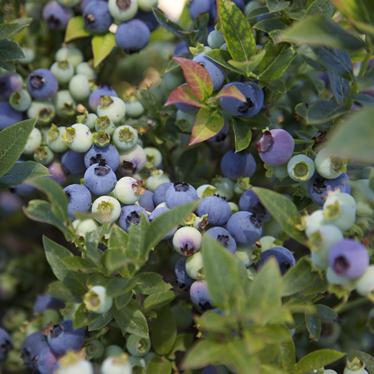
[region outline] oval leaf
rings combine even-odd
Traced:
[[[75,39],[86,37],[90,36],[90,33],[85,29],[83,17],[79,16],[75,17],[72,17],[69,21],[66,30],[65,38],[65,42],[69,42]]]
[[[112,33],[108,33],[104,35],[95,35],[92,39],[92,48],[94,59],[94,67],[97,67],[105,58],[109,56],[115,46],[115,38],[113,34]]]

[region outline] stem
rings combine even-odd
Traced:
[[[347,311],[352,309],[370,302],[368,299],[362,298],[360,298],[348,303],[344,303],[337,305],[334,309],[336,313],[343,313]]]

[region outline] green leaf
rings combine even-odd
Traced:
[[[70,19],[66,28],[65,38],[65,42],[69,42],[75,39],[86,37],[90,36],[90,34],[85,28],[84,24],[84,20],[82,16],[77,16]]]
[[[4,39],[9,38],[16,34],[31,23],[32,19],[30,18],[19,18],[21,19],[17,19],[10,22],[2,23],[0,25],[0,39]]]
[[[217,0],[217,5],[220,31],[222,31],[226,42],[227,48],[232,58],[237,61],[248,61],[256,52],[256,42],[252,28],[243,12],[231,1],[227,0]]]
[[[282,296],[290,296],[299,293],[308,293],[308,290],[312,287],[315,292],[322,292],[326,289],[326,285],[324,280],[318,272],[314,272],[312,268],[308,258],[304,257],[298,261],[296,265],[287,271],[283,278],[283,289]]]
[[[345,356],[345,353],[340,352],[330,349],[319,349],[321,350],[314,351],[303,357],[300,360],[296,365],[295,369],[297,374],[301,374],[322,368],[327,365],[331,364],[339,360]]]
[[[137,291],[145,295],[149,295],[170,290],[173,287],[169,283],[165,282],[161,274],[157,273],[149,272],[142,272],[138,274],[133,278],[134,286]]]
[[[20,59],[24,57],[24,54],[22,50],[17,43],[14,42],[10,40],[4,39],[6,40],[0,40],[0,61],[11,62]]]
[[[68,287],[65,286],[63,282],[59,281],[54,281],[48,285],[47,292],[50,295],[60,299],[66,302],[73,302],[73,303],[77,302],[77,299]]]
[[[271,13],[275,12],[279,12],[288,8],[290,4],[290,2],[289,1],[277,0],[266,0],[266,4],[268,8]]]
[[[171,362],[166,359],[167,358],[155,356],[150,361],[147,366],[146,373],[147,374],[170,374],[172,371],[172,366]]]
[[[28,139],[28,137],[33,128],[35,124],[35,119],[30,119],[18,123],[11,126],[5,129],[0,132],[0,176],[2,176],[9,171],[18,159],[22,153],[25,145]]]
[[[209,97],[213,92],[213,83],[207,70],[198,63],[192,60],[180,57],[174,57],[174,59],[178,64],[182,68],[183,74],[189,87],[193,93],[195,97],[199,100],[204,100]]]
[[[238,152],[242,151],[248,148],[251,142],[252,138],[252,133],[251,128],[248,124],[244,123],[243,124],[240,120],[237,120],[233,121],[233,128],[235,139],[235,151]]]
[[[219,111],[208,108],[201,108],[197,114],[196,117],[194,126],[192,130],[192,134],[188,145],[194,145],[202,142],[212,137],[218,133],[224,126],[224,120],[223,115]]]
[[[187,217],[196,209],[199,203],[197,200],[193,202],[179,206],[159,216],[150,223],[147,229],[145,236],[145,252],[147,256],[150,250],[155,247],[158,243],[162,241],[165,236],[174,228],[180,224],[182,224]]]
[[[64,259],[67,258],[73,257],[73,254],[69,250],[55,242],[43,235],[43,245],[45,252],[46,257],[49,264],[53,272],[57,279],[63,281],[69,272],[64,262]]]
[[[190,33],[190,32],[185,30],[177,24],[169,19],[161,10],[156,7],[154,9],[153,7],[153,12],[159,24],[163,27],[179,37],[183,39],[188,40]]]
[[[168,290],[166,291],[162,291],[155,293],[152,294],[146,297],[144,301],[144,307],[145,311],[148,311],[154,309],[160,308],[168,304],[175,299],[175,295],[173,291]]]
[[[326,146],[326,151],[335,156],[348,159],[354,161],[371,164],[374,159],[374,128],[372,125],[372,121],[374,114],[374,107],[367,107],[358,111],[347,117],[329,134]]]
[[[105,253],[105,265],[109,272],[114,272],[117,270],[122,268],[127,262],[126,253],[128,238],[128,234],[121,228],[117,225],[113,225],[110,234],[108,242],[108,247]]]
[[[250,285],[248,297],[250,301],[249,307],[247,313],[256,323],[261,324],[270,323],[272,320],[281,316],[281,309],[282,305],[281,301],[282,285],[282,280],[278,264],[275,259],[269,259],[256,275]]]
[[[320,338],[322,329],[322,322],[320,316],[317,314],[305,314],[305,323],[307,330],[309,334],[309,338],[317,342]]]
[[[115,46],[115,39],[114,34],[110,33],[106,33],[108,34],[100,35],[95,35],[92,39],[92,48],[94,60],[94,65],[95,69],[105,58],[107,58],[114,48]]]
[[[254,187],[253,189],[259,198],[261,202],[264,206],[278,223],[282,228],[288,235],[301,243],[305,242],[303,234],[297,229],[297,225],[301,223],[301,217],[295,204],[287,197],[283,195],[273,191],[264,188]]]
[[[279,349],[279,355],[278,359],[281,367],[287,371],[288,373],[292,373],[295,365],[296,359],[296,350],[294,342],[291,336],[287,340],[283,341],[278,345]]]
[[[44,166],[37,162],[31,161],[23,161],[21,162],[16,162],[10,170],[4,175],[0,179],[0,187],[4,188],[8,188],[25,182],[30,181],[36,178],[47,176],[49,175],[48,169]]]
[[[57,182],[52,179],[48,177],[41,177],[28,182],[32,185],[47,195],[48,198],[51,203],[53,213],[64,222],[68,220],[67,213],[67,198],[65,193],[61,186]]]
[[[247,299],[246,293],[249,281],[247,275],[246,270],[238,258],[232,254],[223,247],[215,240],[206,235],[203,237],[202,249],[204,268],[209,291],[213,305],[225,311],[231,311],[238,314],[244,313],[246,310]]]
[[[150,321],[150,334],[152,346],[157,354],[162,355],[167,355],[172,349],[174,345],[177,335],[177,327],[175,318],[170,307],[166,307],[161,310],[157,311],[157,317]]]
[[[310,16],[300,21],[295,23],[289,28],[282,32],[279,37],[279,41],[288,42],[298,44],[305,44],[321,46],[326,46],[351,50],[357,50],[363,48],[365,44],[359,37],[343,29],[336,23],[321,15]]]

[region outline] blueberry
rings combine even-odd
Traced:
[[[149,12],[141,11],[141,10],[137,13],[135,18],[140,20],[145,23],[150,31],[151,32],[153,32],[159,25],[159,24],[153,12]]]
[[[186,258],[184,257],[180,257],[176,263],[174,269],[174,271],[176,279],[178,285],[181,289],[185,289],[189,287],[193,283],[193,279],[191,279],[188,275],[186,271]]]
[[[64,61],[66,61],[75,67],[82,62],[84,57],[80,49],[69,45],[69,46],[61,48],[56,52],[55,56],[55,60],[59,62]]]
[[[310,158],[302,154],[293,156],[288,162],[287,167],[288,174],[290,178],[297,182],[305,182],[311,179],[315,172],[315,168],[314,161]]]
[[[24,362],[26,366],[30,369],[37,370],[37,361],[39,356],[42,351],[49,348],[46,336],[40,332],[34,332],[26,337],[25,341],[23,342],[21,355]]]
[[[317,171],[322,177],[329,179],[333,179],[337,178],[346,171],[347,167],[346,162],[343,161],[337,158],[333,157],[328,153],[326,149],[321,149],[317,154],[315,158],[315,163]]]
[[[138,4],[137,0],[108,0],[109,10],[111,14],[115,20],[120,22],[125,21],[127,21],[133,18],[136,14],[138,10]]]
[[[23,119],[23,115],[22,113],[17,111],[10,106],[8,102],[4,101],[0,103],[0,129],[3,129],[22,120]]]
[[[144,191],[144,189],[141,181],[140,181],[131,177],[124,177],[117,181],[113,192],[116,198],[122,203],[126,205],[133,204],[138,201],[141,195]]]
[[[53,326],[50,330],[48,334],[48,341],[49,345],[52,350],[56,355],[60,356],[64,355],[67,351],[77,351],[81,349],[84,343],[85,335],[85,331],[83,328],[77,329],[73,329],[73,324],[71,320],[66,320],[62,322]]]
[[[48,26],[51,30],[61,30],[65,29],[69,20],[72,16],[72,11],[68,8],[61,5],[56,1],[50,1],[44,6],[43,11],[43,18],[46,22]]]
[[[146,168],[150,169],[154,169],[162,167],[162,155],[160,151],[156,148],[152,147],[146,147],[144,149],[146,156],[147,159]]]
[[[158,4],[158,0],[137,0],[139,8],[143,10],[148,12],[152,11],[152,8],[157,6]]]
[[[7,332],[2,328],[0,328],[0,363],[4,361],[6,358],[8,353],[12,347],[12,343],[11,338]]]
[[[32,72],[28,77],[27,82],[28,91],[34,99],[40,100],[44,100],[51,99],[57,92],[58,88],[58,84],[57,80],[50,70],[44,69],[37,69]]]
[[[57,358],[53,351],[48,347],[47,348],[43,348],[38,355],[36,359],[36,363],[35,367],[38,373],[43,374],[49,374],[54,373],[57,367]]]
[[[374,286],[374,265],[370,265],[362,276],[358,279],[355,287],[358,294],[365,297],[369,297],[371,300],[373,296]]]
[[[256,164],[255,160],[251,154],[247,152],[242,152],[236,153],[231,150],[224,154],[220,164],[221,170],[223,175],[228,178],[235,179],[242,177],[252,177],[256,170]]]
[[[56,111],[54,106],[51,102],[47,101],[32,101],[32,102],[27,112],[28,119],[29,118],[36,118],[39,125],[47,125],[51,123],[56,114]]]
[[[174,56],[182,57],[183,56],[188,56],[190,52],[189,51],[188,44],[184,41],[180,41],[175,47],[174,52]]]
[[[211,298],[209,294],[208,287],[206,281],[196,281],[194,282],[193,282],[190,288],[190,296],[192,303],[200,309],[203,310],[210,309],[211,307]]]
[[[223,225],[227,222],[231,215],[231,210],[230,206],[225,199],[217,196],[211,196],[203,199],[200,204],[197,210],[197,213],[200,217],[206,214],[208,215],[208,221],[210,225]]]
[[[120,162],[120,157],[118,152],[115,146],[110,144],[103,147],[96,146],[96,145],[92,146],[90,150],[85,154],[84,159],[84,163],[87,168],[93,164],[99,163],[101,161],[105,162],[114,172],[118,169]]]
[[[86,62],[83,62],[76,66],[76,73],[79,75],[84,75],[90,80],[95,80],[96,76],[96,73],[90,63]]]
[[[77,123],[65,129],[65,132],[62,137],[63,141],[68,145],[70,149],[76,152],[84,153],[88,151],[91,147],[93,143],[93,137],[91,132],[89,128],[83,124]]]
[[[61,90],[59,91],[58,91],[54,99],[55,108],[56,110],[56,114],[60,117],[64,119],[66,118],[70,118],[75,114],[76,108],[76,104],[71,94],[68,90]]]
[[[196,191],[192,186],[186,183],[182,182],[178,182],[170,186],[166,192],[165,197],[165,202],[169,208],[174,208],[180,205],[186,204],[194,200],[197,200],[198,198]]]
[[[21,76],[15,73],[8,73],[0,75],[0,101],[4,100],[8,100],[10,98],[11,94],[22,89],[22,80]]]
[[[136,145],[133,149],[123,152],[120,156],[121,163],[120,170],[124,175],[131,175],[142,170],[146,162],[146,155],[144,149],[140,145]]]
[[[153,192],[147,190],[140,196],[139,201],[139,205],[149,212],[151,212],[153,211],[155,207],[153,199]]]
[[[335,273],[339,276],[351,279],[357,278],[364,274],[369,265],[369,257],[367,249],[359,242],[351,239],[344,239],[339,241],[332,246],[329,252],[329,265]]]
[[[85,6],[83,10],[83,14],[84,22],[86,29],[93,33],[100,34],[106,33],[113,22],[113,20],[108,7],[108,3],[104,1],[98,1],[89,3]]]
[[[200,251],[193,254],[193,255],[186,258],[186,270],[189,277],[195,280],[201,280],[205,278],[204,271],[204,267],[202,254]]]
[[[118,200],[110,196],[101,196],[94,201],[92,205],[92,213],[96,214],[95,218],[98,222],[102,224],[115,222],[120,216],[121,212],[121,206]]]
[[[232,97],[220,97],[220,104],[223,110],[227,113],[233,116],[242,117],[252,117],[259,113],[263,106],[264,102],[264,95],[263,91],[256,83],[252,82],[240,83],[242,82],[231,82],[223,87],[229,87],[233,86],[237,88],[246,98],[246,102],[244,102]]]
[[[9,99],[9,103],[12,108],[20,112],[27,111],[31,105],[32,100],[30,95],[27,90],[21,89],[21,90],[13,92]]]
[[[219,31],[214,29],[214,30],[211,31],[208,36],[207,41],[208,44],[212,49],[219,48],[225,43],[224,35]]]
[[[77,74],[72,77],[69,83],[69,91],[74,99],[82,102],[86,100],[90,95],[91,91],[90,83],[88,77],[85,75],[81,74]]]
[[[217,241],[230,252],[232,253],[236,251],[237,247],[236,241],[234,239],[231,235],[225,228],[216,226],[218,227],[213,227],[209,229],[206,231],[206,235],[208,235]]]
[[[121,213],[119,221],[119,226],[126,231],[128,231],[131,226],[132,225],[136,225],[140,223],[141,217],[142,216],[144,216],[147,220],[148,218],[145,209],[140,206],[136,205],[126,205],[128,206],[124,206],[121,210]]]
[[[62,155],[61,162],[64,169],[68,174],[75,175],[79,175],[83,174],[86,168],[84,162],[84,154],[82,153],[78,153],[71,150],[69,150]]]
[[[101,97],[108,96],[112,97],[116,97],[118,96],[116,92],[111,88],[107,86],[103,86],[98,88],[94,91],[91,94],[89,98],[89,107],[95,112],[100,103]]]
[[[328,193],[334,191],[339,190],[345,193],[351,193],[351,187],[349,183],[349,178],[347,174],[344,173],[335,179],[326,179],[317,174],[313,178],[308,181],[307,189],[310,197],[315,203],[322,206],[327,197]]]
[[[28,155],[32,154],[41,146],[42,140],[42,135],[41,131],[37,128],[33,128],[29,135],[26,143],[24,147],[23,153]]]
[[[83,298],[83,302],[87,310],[94,313],[101,314],[107,313],[111,308],[113,304],[113,297],[108,296],[106,288],[100,285],[96,285],[91,287],[90,288]]]
[[[244,211],[248,211],[254,214],[259,220],[263,221],[267,221],[270,217],[270,215],[265,208],[261,203],[255,192],[251,189],[248,190],[244,191],[241,196],[239,202],[239,206],[240,210]]]
[[[127,52],[136,52],[141,50],[148,44],[150,36],[150,31],[147,26],[143,21],[136,19],[129,21],[121,24],[118,28],[115,35],[116,43],[117,47],[121,48]]]
[[[92,199],[91,194],[88,188],[83,185],[77,184],[73,184],[64,188],[64,192],[65,192],[68,198],[68,207],[67,207],[69,218],[73,218],[77,212],[87,212],[91,209]]]
[[[208,140],[208,142],[213,144],[221,146],[224,145],[229,136],[229,126],[227,121],[225,121],[225,125],[224,126],[218,133]]]
[[[164,183],[158,186],[154,192],[153,199],[156,206],[166,201],[166,193],[167,191],[173,184],[169,182],[165,183]]]
[[[258,268],[260,268],[271,258],[275,258],[280,268],[281,274],[285,274],[289,269],[295,265],[295,259],[292,253],[287,248],[281,247],[275,247],[264,251],[261,253],[260,258],[257,264]]]
[[[132,366],[128,355],[123,353],[122,349],[116,355],[110,355],[106,354],[106,358],[103,362],[101,368],[101,373],[104,374],[112,374],[116,373],[131,374],[133,370],[132,371]],[[116,347],[114,346],[109,346],[112,347]]]
[[[137,130],[132,127],[128,125],[123,125],[116,128],[113,134],[113,142],[117,148],[121,151],[127,151],[132,149],[137,145],[138,141],[138,134]]]
[[[102,96],[100,100],[100,104],[97,108],[97,113],[99,117],[105,116],[116,125],[120,123],[124,119],[126,112],[126,106],[123,100],[117,97],[113,96],[114,97],[106,96]]]
[[[50,69],[51,71],[61,85],[67,84],[74,75],[74,69],[73,65],[66,61],[58,61],[53,64]]]
[[[224,82],[224,77],[225,79],[224,73],[220,67],[218,66],[207,57],[203,55],[197,55],[197,56],[193,58],[193,60],[203,66],[207,71],[213,83],[214,90],[219,90],[222,86]]]
[[[176,251],[184,256],[191,256],[200,249],[201,245],[202,237],[200,232],[196,228],[186,226],[178,229],[175,233],[172,240],[174,248]]]
[[[192,0],[189,5],[189,11],[192,19],[195,19],[201,15],[205,13],[209,13],[211,9],[212,4],[212,0]]]
[[[106,165],[104,160],[92,165],[87,169],[84,175],[84,182],[86,186],[93,194],[97,195],[101,195],[106,194],[112,191],[115,186],[117,182],[117,178],[110,166]]]
[[[38,295],[34,304],[33,308],[33,312],[36,313],[42,313],[47,310],[51,309],[54,310],[58,310],[64,307],[64,305],[65,305],[63,301],[52,296],[47,294],[43,294],[45,295]]]
[[[233,214],[230,218],[226,225],[227,229],[234,238],[236,242],[243,245],[250,246],[254,244],[262,235],[262,228],[261,221],[251,212],[240,211]]]
[[[262,136],[256,144],[257,149],[260,157],[265,163],[274,166],[283,165],[290,159],[293,153],[295,145],[294,139],[292,137],[288,132],[282,129],[274,129],[269,131],[265,131]]]

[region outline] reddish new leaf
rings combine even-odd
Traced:
[[[224,86],[216,96],[216,99],[218,99],[222,97],[230,97],[235,98],[243,102],[246,102],[246,98],[238,88],[234,86],[226,86],[228,85]]]
[[[194,61],[185,58],[179,57],[175,57],[174,59],[181,67],[185,78],[187,82],[194,94],[199,100],[203,100],[209,97],[213,92],[213,83],[206,69],[198,63]]]
[[[189,145],[197,144],[206,140],[212,137],[218,133],[224,126],[224,119],[221,113],[212,110],[208,108],[201,108],[197,114],[195,123],[193,128],[191,137]]]
[[[168,106],[168,105],[179,104],[185,104],[200,108],[201,107],[203,106],[194,96],[192,91],[188,84],[183,84],[174,90],[173,90],[169,96],[167,101],[165,105]]]

